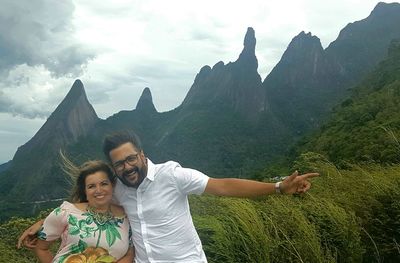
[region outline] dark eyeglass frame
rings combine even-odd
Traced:
[[[125,164],[127,163],[132,166],[136,165],[138,163],[139,157],[138,158],[139,153],[138,153],[127,156],[124,160],[121,160],[114,163],[113,164],[114,169],[117,171],[121,171],[125,169]]]

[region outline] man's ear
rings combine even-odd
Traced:
[[[145,160],[146,158],[145,154],[144,153],[142,149],[139,154],[142,160]]]

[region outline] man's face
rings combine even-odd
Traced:
[[[147,161],[144,155],[143,151],[138,151],[133,145],[133,144],[128,142],[128,143],[123,144],[109,152],[109,156],[113,166],[115,172],[120,181],[127,186],[137,188],[141,183],[147,175]]]

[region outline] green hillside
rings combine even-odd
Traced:
[[[398,163],[400,159],[398,138],[400,138],[400,41],[393,41],[389,51],[388,58],[379,64],[375,71],[368,75],[361,84],[354,89],[352,96],[335,109],[332,119],[324,125],[318,133],[304,140],[300,151],[308,150],[325,154],[335,163],[356,162]]]

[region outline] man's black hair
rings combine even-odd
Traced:
[[[128,143],[132,143],[133,145],[139,152],[142,151],[142,146],[139,138],[133,131],[129,131],[125,130],[126,131],[121,131],[110,134],[105,137],[103,143],[103,152],[109,161],[111,161],[110,158],[109,153],[123,144]]]

